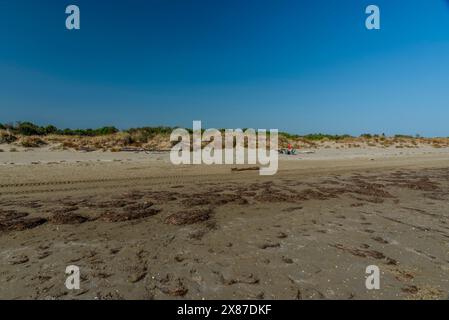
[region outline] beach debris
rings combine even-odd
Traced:
[[[226,285],[243,284],[258,284],[261,280],[253,274],[251,273],[243,273],[245,274],[238,275],[238,276],[227,279],[222,275],[220,276],[221,280],[222,283]]]
[[[157,286],[159,290],[165,294],[170,296],[181,297],[185,296],[188,292],[188,290],[184,284],[182,279],[178,278],[174,278],[169,274],[167,274],[164,278],[160,280],[160,285]]]
[[[264,244],[260,244],[258,247],[261,249],[276,248],[280,247],[280,243],[262,243]]]
[[[28,213],[24,212],[20,212],[13,210],[4,210],[0,209],[0,223],[3,221],[13,220],[16,219],[23,218],[29,215]]]
[[[413,294],[417,294],[419,290],[419,288],[418,287],[414,285],[412,285],[402,288],[402,291],[406,293]]]
[[[288,237],[286,233],[285,235],[285,233],[280,231],[280,233],[279,231],[276,237],[280,239],[283,239]]]
[[[53,224],[63,225],[68,224],[81,224],[89,220],[88,218],[78,214],[71,212],[58,212],[49,218],[48,221]]]
[[[100,216],[100,221],[111,222],[121,222],[135,220],[149,217],[158,214],[162,209],[149,208],[144,209],[134,210],[127,210],[112,212],[108,211],[104,213]]]
[[[4,221],[6,220],[0,221],[0,231],[23,231],[25,230],[34,228],[43,224],[47,222],[47,220],[43,218],[30,218],[26,219],[19,219]]]
[[[189,195],[189,197],[183,200],[181,203],[189,207],[194,206],[203,206],[207,205],[212,206],[220,206],[225,205],[229,203],[244,205],[248,204],[248,200],[247,200],[239,195],[235,194],[213,193],[206,194],[200,193]]]
[[[290,258],[283,256],[282,259],[283,262],[287,264],[292,264],[293,262],[294,261]]]
[[[351,255],[364,258],[372,258],[381,260],[385,260],[386,264],[389,265],[397,265],[398,263],[396,260],[389,257],[387,257],[382,253],[378,251],[374,250],[359,249],[359,248],[348,247],[341,244],[331,244],[330,246],[351,254]]]
[[[200,209],[184,211],[172,214],[165,219],[165,223],[175,225],[187,225],[205,221],[211,218],[212,211],[209,207],[208,209]]]
[[[126,206],[122,209],[126,212],[135,212],[133,213],[140,212],[144,212],[150,209],[154,204],[154,203],[150,201],[146,202],[148,201],[141,203],[131,204],[127,206]]]

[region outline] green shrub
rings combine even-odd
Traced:
[[[103,128],[93,129],[71,129],[67,128],[62,130],[57,129],[54,133],[61,135],[74,136],[87,136],[91,137],[104,135],[108,135],[113,134],[119,132],[118,128],[112,127],[101,127]]]
[[[396,134],[394,137],[395,138],[403,138],[410,139],[414,137],[410,135],[408,135]]]
[[[141,143],[145,143],[152,138],[158,135],[170,135],[174,128],[170,127],[166,127],[161,126],[157,127],[153,127],[133,128],[124,131],[130,134],[132,140],[135,142]]]
[[[302,137],[308,140],[317,141],[326,139],[331,140],[340,140],[345,138],[349,138],[352,136],[345,134],[347,135],[332,135],[317,133],[319,134],[309,134]]]
[[[108,127],[104,127],[94,130],[94,134],[97,135],[105,135],[114,134],[120,131],[116,128],[112,126],[106,126]]]
[[[37,135],[41,135],[45,133],[42,127],[40,127],[30,122],[19,122],[15,128],[14,127],[14,131],[18,134],[24,135],[26,136]]]
[[[300,138],[300,136],[295,134],[290,134],[286,132],[281,132],[280,131],[279,136],[283,137],[282,136],[288,139],[296,139]],[[269,133],[269,131],[266,132]]]
[[[132,128],[125,131],[131,134],[134,134],[139,132],[143,132],[148,135],[152,136],[160,134],[171,134],[171,132],[175,129],[171,127],[157,126],[159,127],[148,127],[136,128]]]
[[[51,125],[48,125],[48,126],[44,128],[45,135],[46,134],[54,134],[58,132],[58,130],[55,126]]]

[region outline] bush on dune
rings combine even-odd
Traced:
[[[302,137],[305,138],[305,139],[314,141],[325,140],[325,139],[330,140],[336,141],[338,140],[342,140],[346,138],[351,138],[351,136],[346,134],[344,135],[332,135],[317,133],[319,134],[309,134]]]
[[[0,144],[5,143],[12,143],[16,141],[17,139],[17,137],[13,135],[9,132],[5,130],[0,130]]]
[[[41,135],[45,134],[45,132],[43,128],[36,125],[30,122],[19,122],[16,127],[13,128],[13,132],[14,132],[21,135],[28,136],[37,135]]]
[[[53,132],[53,133],[61,135],[74,136],[85,136],[92,137],[106,135],[110,135],[119,132],[117,128],[110,126],[106,127],[104,127],[96,129],[71,129],[67,128],[62,130],[57,130]]]
[[[56,134],[58,131],[59,130],[55,127],[56,126],[50,125],[44,128],[44,130],[46,135],[52,134]]]
[[[170,134],[177,127],[169,127],[165,126],[133,128],[121,131],[112,125],[94,129],[60,129],[52,125],[40,126],[30,122],[18,122],[14,124],[0,124],[0,143],[13,143],[30,148],[37,147],[47,144],[60,144],[56,147],[68,148],[78,150],[110,150],[119,151],[125,147],[135,147],[156,150],[163,150],[168,149],[174,144],[169,141]],[[279,132],[279,147],[282,148],[291,145],[295,148],[317,148],[322,146],[329,148],[337,142],[337,148],[352,147],[360,147],[359,142],[363,145],[389,147],[397,145],[414,146],[421,144],[431,145],[435,147],[449,147],[449,138],[424,138],[419,136],[397,135],[389,137],[377,134],[364,133],[357,137],[346,135],[332,135],[319,133],[302,135]],[[185,129],[191,134],[193,133],[191,128]],[[224,135],[224,128],[219,131]]]
[[[130,135],[131,143],[146,143],[151,139],[159,135],[168,136],[169,136],[174,129],[174,128],[170,127],[166,127],[161,126],[157,127],[153,127],[133,128],[124,131]]]
[[[95,136],[110,135],[119,132],[119,130],[112,126],[107,126],[95,129],[59,129],[52,125],[43,126],[39,126],[31,122],[18,122],[14,125],[0,124],[0,129],[8,130],[14,134],[26,136],[44,136],[54,134],[60,135],[79,136]]]
[[[47,143],[40,138],[35,136],[25,136],[27,137],[23,137],[20,141],[20,143],[23,147],[30,148],[37,148],[47,144]]]

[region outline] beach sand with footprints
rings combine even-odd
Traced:
[[[0,299],[25,299],[338,299],[384,298],[389,299],[447,299],[449,292],[449,148],[422,148],[408,150],[365,148],[343,150],[321,149],[293,156],[280,156],[278,175],[261,177],[256,170],[232,170],[233,166],[175,166],[170,163],[168,153],[156,152],[88,152],[37,150],[0,153]],[[80,266],[81,290],[70,291],[65,288],[65,268],[70,265]],[[365,268],[377,264],[381,272],[381,290],[367,290],[365,286]]]

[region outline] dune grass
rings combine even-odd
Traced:
[[[8,144],[28,148],[34,148],[51,145],[53,149],[98,150],[118,152],[125,148],[142,148],[150,150],[168,150],[172,145],[169,138],[171,133],[177,127],[169,127],[165,126],[132,128],[125,130],[120,130],[113,126],[106,126],[94,129],[60,129],[52,125],[40,126],[30,122],[18,122],[14,124],[0,124],[0,144]],[[449,138],[425,138],[417,136],[399,134],[389,137],[384,134],[375,134],[365,133],[357,137],[346,134],[340,135],[334,135],[319,133],[303,135],[292,134],[285,132],[279,132],[279,147],[284,148],[289,144],[296,148],[329,148],[334,147],[339,149],[344,148],[378,147],[387,148],[393,147],[398,148],[416,148],[423,144],[437,148],[449,147]],[[191,128],[186,130],[192,134]],[[225,129],[221,129],[222,135]]]

